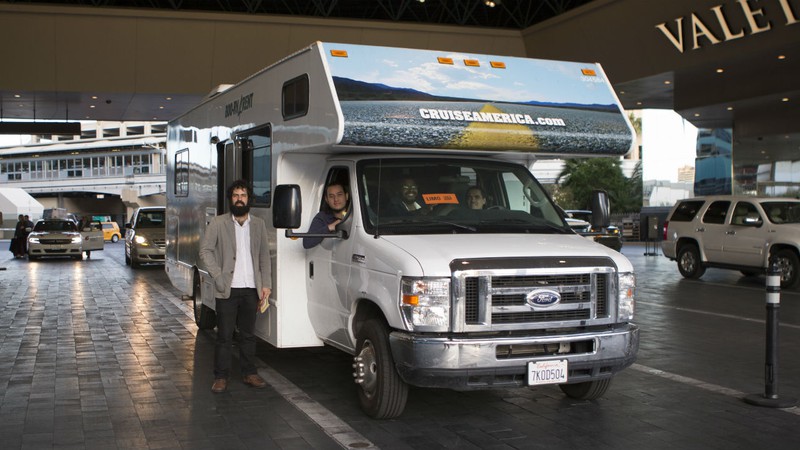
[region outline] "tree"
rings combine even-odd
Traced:
[[[639,211],[642,205],[641,180],[641,166],[637,163],[637,170],[631,180],[625,177],[621,168],[621,161],[617,158],[570,159],[565,161],[564,167],[556,180],[560,188],[558,193],[554,195],[558,203],[565,209],[588,209],[590,204],[592,191],[598,189],[604,190],[608,193],[610,205],[612,212],[628,212]]]

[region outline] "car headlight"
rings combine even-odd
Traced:
[[[635,302],[634,298],[635,294],[635,275],[631,272],[624,273],[620,273],[618,278],[619,282],[618,297],[618,320],[632,320],[634,316]]]
[[[40,243],[39,237],[29,237],[28,241],[29,243],[38,244]]]
[[[139,235],[138,235],[134,237],[134,242],[139,245],[145,246],[149,246],[149,242],[146,237]]]
[[[80,244],[82,241],[82,237],[79,235],[71,238],[71,243],[74,244]]]
[[[440,332],[448,331],[450,314],[450,278],[414,278],[404,277],[401,282],[401,302],[400,306],[405,323],[409,330],[417,331]]]

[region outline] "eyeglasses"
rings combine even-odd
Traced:
[[[417,190],[417,186],[415,185],[403,185],[400,187],[404,190]]]

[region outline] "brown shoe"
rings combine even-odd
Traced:
[[[221,393],[226,391],[227,385],[227,380],[223,378],[217,378],[219,379],[215,379],[211,389],[213,393]]]
[[[259,375],[255,374],[250,374],[252,375],[247,375],[243,377],[243,382],[248,385],[255,388],[263,388],[266,386],[266,382]]]

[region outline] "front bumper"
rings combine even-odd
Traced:
[[[446,388],[460,390],[517,387],[526,385],[527,363],[531,361],[542,361],[567,358],[569,366],[568,375],[569,384],[608,378],[635,362],[639,344],[639,327],[634,324],[622,324],[612,328],[558,335],[494,338],[468,338],[460,339],[415,335],[399,331],[390,333],[390,342],[397,370],[404,381],[414,386]]]
[[[137,263],[165,263],[165,248],[156,246],[135,246],[131,248],[131,259]]]
[[[82,255],[81,244],[63,244],[57,245],[37,243],[28,243],[28,254],[35,257],[60,256],[75,256]]]

